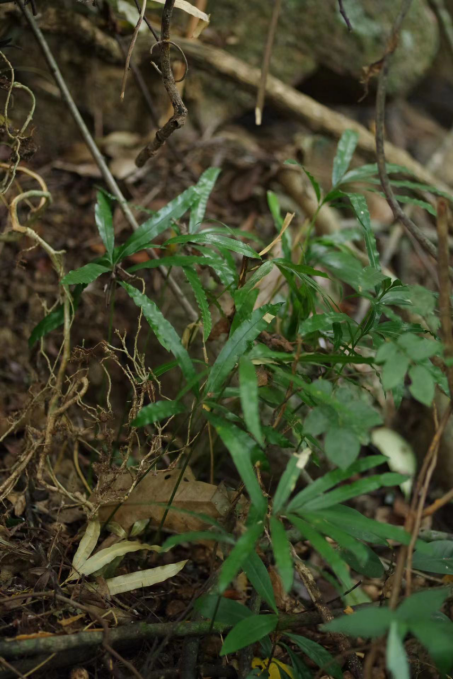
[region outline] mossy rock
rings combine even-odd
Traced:
[[[319,64],[343,76],[349,76],[359,80],[362,68],[382,58],[398,7],[396,0],[344,0],[344,6],[353,26],[353,31],[349,32],[343,18],[339,13],[337,0],[287,0],[283,3],[272,54],[270,72],[287,83],[294,83],[302,80]],[[260,66],[273,4],[259,0],[209,0],[207,12],[211,12],[211,28],[224,42],[224,49],[254,66]],[[389,94],[406,94],[420,79],[430,66],[437,52],[439,37],[436,19],[423,0],[415,0],[405,21],[399,47],[394,58],[388,88]]]

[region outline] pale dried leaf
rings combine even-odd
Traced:
[[[117,558],[129,553],[142,550],[153,551],[159,552],[161,548],[156,545],[150,545],[138,542],[124,541],[115,544],[98,552],[92,557],[85,561],[79,568],[77,573],[71,574],[69,579],[73,579],[81,575],[89,575],[99,570]]]
[[[186,560],[176,563],[136,572],[129,574],[119,576],[106,580],[109,591],[112,596],[145,587],[148,587],[166,580],[174,576],[180,572],[187,562]]]
[[[81,568],[90,556],[96,546],[101,530],[101,526],[98,517],[97,517],[89,521],[85,532],[80,542],[77,550],[74,556],[72,564],[74,571],[80,571]]]
[[[278,241],[280,241],[283,235],[291,223],[295,215],[291,213],[287,213],[280,232],[273,241],[260,252],[259,255],[262,256],[264,255],[272,249]]]
[[[194,6],[186,0],[175,0],[175,7],[181,9],[187,13],[195,17],[200,20],[194,32],[190,37],[195,38],[199,36],[200,34],[208,25],[210,21],[210,16],[204,12]],[[154,0],[154,2],[164,5],[166,0]]]
[[[381,427],[372,431],[371,440],[374,446],[384,455],[388,458],[388,465],[391,470],[398,473],[408,475],[410,478],[402,483],[400,487],[407,498],[411,492],[412,484],[412,480],[415,475],[417,467],[417,463],[415,454],[410,444],[401,436],[396,432],[386,427]]]

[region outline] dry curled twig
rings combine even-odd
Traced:
[[[171,21],[175,0],[166,0],[162,15],[161,30],[161,39],[157,44],[160,51],[160,63],[163,83],[173,107],[174,113],[164,126],[156,132],[155,139],[146,146],[139,154],[136,159],[136,165],[141,168],[150,158],[154,157],[159,150],[171,135],[185,124],[187,114],[187,110],[182,100],[175,82],[170,60],[170,31]],[[152,49],[156,47],[155,44]]]

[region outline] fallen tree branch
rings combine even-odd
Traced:
[[[231,629],[232,625],[207,620],[199,622],[163,623],[137,623],[109,630],[109,646],[123,646],[127,647],[134,643],[165,637],[169,634],[174,637],[201,636],[225,633]],[[18,641],[0,641],[0,656],[10,659],[17,659],[40,654],[66,652],[75,648],[95,649],[103,644],[104,632],[92,631],[46,637],[40,637]],[[307,612],[294,615],[282,615],[279,620],[277,630],[281,631],[306,626],[315,626],[323,622],[322,618],[318,612]],[[330,611],[334,617],[340,617],[344,612],[341,607]],[[15,597],[0,599],[0,604],[12,601]],[[370,606],[370,604],[361,604],[355,610]],[[78,606],[77,601],[72,601],[72,605]],[[34,598],[35,593],[30,593],[29,597]],[[54,594],[49,592],[50,598]]]
[[[16,1],[28,23],[42,51],[51,72],[60,90],[63,100],[67,105],[95,161],[98,166],[109,189],[116,197],[126,219],[133,230],[138,230],[139,226],[105,161],[87,127],[71,95],[64,79],[45,38],[34,17],[24,5],[22,0]],[[164,279],[168,282],[170,288],[190,319],[195,322],[198,318],[198,314],[166,267],[160,265],[159,270]],[[89,25],[91,32],[88,37],[103,35],[98,29],[94,30],[92,25],[86,18],[83,24],[84,29]],[[112,41],[121,60],[121,50],[114,39],[109,38],[106,42],[112,48]],[[147,253],[154,259],[159,259],[159,256],[154,249],[148,249]],[[79,22],[75,20],[79,15],[71,13],[71,25]],[[62,12],[57,12],[60,17]],[[68,13],[66,15],[68,21]]]

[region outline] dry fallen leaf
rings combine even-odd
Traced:
[[[150,545],[141,543],[137,541],[123,541],[101,550],[93,556],[85,561],[76,572],[71,573],[69,580],[77,578],[80,575],[89,575],[94,573],[113,561],[115,559],[128,553],[143,550],[159,552],[161,548],[156,545]]]
[[[160,471],[154,474],[150,473],[139,483],[125,502],[120,504],[123,497],[132,484],[130,472],[119,476],[113,481],[105,479],[105,486],[98,489],[98,497],[103,503],[99,510],[100,522],[107,521],[117,507],[112,519],[127,531],[138,521],[150,520],[150,526],[158,528],[181,472],[180,468],[169,471]],[[230,492],[222,486],[196,481],[189,467],[185,473],[172,502],[174,508],[207,516],[220,521],[227,516],[231,506]],[[179,511],[169,510],[164,525],[167,531],[177,533],[207,529],[208,523],[201,517]],[[109,500],[103,499],[110,493]]]
[[[98,518],[97,517],[89,521],[84,535],[81,540],[72,562],[73,571],[80,571],[81,568],[90,556],[96,546],[101,530],[101,526]]]
[[[164,581],[174,576],[181,571],[187,562],[187,560],[176,563],[136,572],[130,574],[122,575],[105,580],[111,596],[150,586]]]

